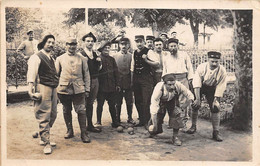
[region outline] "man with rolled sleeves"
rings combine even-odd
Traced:
[[[57,93],[56,88],[59,82],[57,73],[55,68],[54,59],[51,54],[55,41],[55,37],[52,35],[48,35],[43,38],[43,40],[38,44],[39,52],[31,56],[28,62],[28,66],[27,79],[29,89],[28,92],[29,96],[35,101],[35,111],[34,109],[36,119],[39,123],[39,133],[44,146],[45,146],[43,150],[44,154],[52,154],[52,148],[50,142],[50,129],[53,125],[56,119],[57,115]],[[39,79],[36,79],[38,75]]]
[[[168,47],[170,54],[168,54],[164,57],[163,62],[163,71],[162,75],[168,74],[170,73],[174,74],[177,80],[182,83],[185,87],[189,89],[190,86],[192,81],[194,72],[193,69],[189,55],[185,52],[183,51],[179,51],[179,49],[178,45],[179,41],[178,39],[170,38],[168,41]],[[185,97],[181,95],[179,98],[179,100],[180,104],[186,103],[185,102],[186,98]],[[185,108],[184,109],[185,112],[185,116],[188,120],[188,111],[189,107]]]
[[[138,127],[143,126],[147,128],[147,124],[150,118],[150,100],[152,92],[153,86],[153,79],[151,66],[154,65],[158,65],[159,62],[155,62],[148,59],[147,54],[149,50],[149,49],[145,47],[144,35],[138,35],[136,36],[135,37],[135,41],[137,46],[137,50],[135,50],[133,56],[132,55],[131,70],[132,82],[134,93],[135,103],[138,113],[139,119],[139,123],[135,125]]]
[[[166,33],[162,33],[161,32],[160,37],[163,41],[163,50],[166,51],[168,50],[168,35]]]
[[[110,49],[111,43],[107,41],[104,41],[99,48],[98,51],[101,52],[101,56],[100,54],[102,64],[102,68],[99,73],[99,89],[97,97],[97,121],[96,126],[100,126],[102,125],[101,121],[103,109],[103,106],[106,99],[108,101],[109,109],[110,114],[112,119],[112,124],[110,125],[114,128],[119,126],[119,124],[116,117],[116,109],[115,109],[117,93],[118,92],[120,91],[118,71],[118,68],[115,60],[112,56],[108,55],[110,54]]]
[[[195,95],[195,99],[194,104],[192,104],[193,109],[192,112],[192,124],[191,128],[187,131],[188,134],[192,134],[195,133],[197,128],[196,125],[197,120],[198,116],[198,111],[201,105],[201,95],[204,94],[210,107],[211,113],[212,122],[213,130],[213,139],[220,142],[223,140],[220,135],[219,133],[220,115],[220,105],[219,103],[222,96],[226,88],[226,76],[227,76],[225,68],[221,65],[219,63],[221,55],[221,53],[213,51],[209,51],[211,52],[208,52],[208,62],[200,64],[197,69],[194,76],[193,80],[193,84]]]
[[[154,41],[155,37],[153,36],[149,35],[147,36],[146,37],[146,44],[148,49],[153,50],[154,48]]]
[[[113,56],[115,59],[116,63],[118,67],[119,75],[119,80],[120,92],[117,93],[117,100],[116,105],[117,115],[117,119],[119,123],[121,122],[121,118],[120,117],[121,113],[121,109],[123,98],[125,98],[128,117],[128,118],[127,122],[131,124],[135,124],[135,123],[132,117],[133,101],[133,93],[131,85],[131,73],[130,69],[131,65],[132,55],[133,54],[129,53],[130,42],[128,38],[121,38],[119,42],[119,44],[120,52],[118,52]]]
[[[29,56],[31,56],[37,52],[38,52],[37,46],[39,42],[37,42],[39,41],[34,39],[34,34],[32,30],[30,30],[27,32],[28,38],[28,40],[23,41],[19,46],[17,49],[18,54],[22,55],[26,61],[27,60],[31,57]]]
[[[84,42],[86,46],[85,48],[80,51],[80,54],[87,58],[88,60],[88,66],[91,80],[90,91],[89,97],[86,98],[86,103],[87,123],[87,130],[93,132],[97,132],[95,133],[101,132],[101,129],[94,126],[92,122],[93,112],[93,105],[94,101],[97,97],[99,86],[98,76],[99,72],[101,69],[102,68],[101,59],[93,49],[94,43],[96,42],[96,38],[92,32],[89,32],[89,33],[83,36],[82,39]]]
[[[175,146],[181,146],[181,142],[178,138],[178,130],[184,126],[182,118],[180,117],[181,111],[180,107],[178,104],[178,98],[180,94],[184,95],[187,99],[185,104],[188,105],[193,102],[194,98],[194,96],[191,91],[182,84],[176,80],[175,76],[172,74],[167,74],[163,76],[163,81],[158,83],[157,84],[154,89],[153,92],[151,99],[151,104],[150,108],[151,114],[151,119],[150,123],[154,126],[149,127],[150,136],[152,137],[158,134],[163,132],[162,126],[164,117],[165,117],[166,111],[166,109],[169,113],[169,123],[170,125],[173,129],[173,134],[172,141]]]
[[[58,89],[57,87],[58,96],[63,106],[63,114],[65,122],[67,128],[67,132],[64,137],[66,139],[72,138],[74,135],[72,123],[72,113],[71,115],[72,107],[72,103],[77,115],[81,133],[81,139],[83,143],[88,143],[91,141],[86,128],[86,115],[85,98],[89,97],[90,87],[90,78],[88,66],[86,58],[76,53],[77,45],[77,40],[74,38],[68,38],[66,42],[66,46],[67,52],[57,58],[55,65],[57,72],[60,77],[59,84]]]

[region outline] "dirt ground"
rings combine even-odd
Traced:
[[[181,132],[179,137],[182,141],[183,145],[178,147],[172,145],[170,139],[172,135],[172,130],[167,128],[168,116],[165,117],[164,132],[153,138],[149,138],[148,132],[142,127],[134,128],[135,135],[129,135],[125,129],[123,133],[119,133],[110,125],[111,120],[107,104],[105,104],[102,119],[103,128],[101,133],[90,133],[92,141],[88,144],[82,143],[80,137],[80,131],[77,119],[77,115],[73,111],[73,122],[75,137],[71,139],[64,139],[64,135],[66,131],[65,125],[62,113],[62,105],[58,103],[58,115],[55,123],[51,131],[51,140],[58,144],[51,155],[43,155],[43,147],[39,145],[40,138],[32,138],[32,133],[38,129],[38,126],[34,116],[32,102],[27,101],[19,103],[11,104],[7,107],[7,159],[28,159],[59,160],[63,159],[70,160],[150,160],[165,161],[169,160],[178,161],[252,161],[252,132],[243,132],[233,131],[222,125],[220,131],[224,140],[222,143],[211,140],[212,132],[211,122],[200,119],[198,121],[198,130],[194,135],[189,135]],[[126,122],[127,114],[123,105],[121,118],[122,122]],[[137,113],[134,108],[133,113],[134,120],[137,120]],[[93,122],[96,123],[96,115],[94,112]],[[190,120],[187,125],[190,126]]]

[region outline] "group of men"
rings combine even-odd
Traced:
[[[226,72],[224,67],[219,64],[221,54],[218,52],[208,52],[208,62],[200,65],[194,73],[190,58],[187,53],[178,50],[179,40],[175,38],[168,39],[166,46],[164,39],[151,36],[147,36],[146,38],[142,35],[135,35],[135,41],[137,49],[132,53],[129,52],[130,47],[130,39],[122,36],[118,41],[119,51],[113,54],[110,50],[111,46],[111,41],[103,41],[98,49],[99,54],[92,49],[97,39],[93,33],[90,32],[83,36],[84,48],[77,52],[77,47],[78,41],[74,38],[68,38],[66,42],[66,52],[55,60],[52,56],[51,52],[55,43],[55,37],[52,35],[46,35],[38,45],[38,51],[30,56],[28,63],[27,81],[29,85],[29,94],[31,98],[35,100],[35,116],[39,123],[39,133],[44,146],[44,153],[48,154],[52,153],[52,144],[50,141],[50,129],[53,125],[57,115],[57,100],[59,99],[63,106],[63,115],[67,130],[64,138],[67,139],[74,137],[71,112],[73,107],[77,114],[81,133],[81,138],[82,142],[87,143],[91,142],[90,138],[87,131],[94,132],[101,132],[103,104],[107,100],[112,121],[111,126],[116,127],[120,126],[121,121],[120,117],[123,97],[125,98],[128,117],[127,122],[137,127],[144,126],[149,132],[151,137],[163,132],[162,125],[164,116],[168,111],[169,119],[169,128],[173,128],[173,134],[172,141],[174,145],[180,146],[182,142],[178,138],[178,130],[184,126],[184,121],[188,119],[188,110],[192,107],[192,126],[186,133],[193,134],[197,130],[196,124],[199,110],[201,103],[201,94],[205,94],[212,114],[213,138],[217,141],[222,141],[219,132],[219,124],[220,120],[219,113],[220,109],[219,102],[223,94],[226,87]],[[97,121],[95,125],[92,123],[93,111],[93,104],[96,98],[97,102]],[[135,104],[138,114],[138,123],[134,121],[132,116],[133,104]],[[184,111],[185,113],[184,119],[180,114]]]

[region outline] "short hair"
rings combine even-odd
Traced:
[[[55,37],[52,35],[46,35],[43,39],[38,45],[38,47],[37,45],[38,50],[44,49],[43,48],[46,43],[48,39],[53,38],[55,41]]]
[[[153,43],[158,42],[159,42],[159,41],[163,43],[163,40],[160,38],[155,38],[153,42]]]

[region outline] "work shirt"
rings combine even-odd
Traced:
[[[159,54],[160,53],[158,53],[154,50],[149,50],[147,57],[148,55],[148,59],[149,59],[155,62],[159,62],[159,68],[158,66],[155,70],[155,72],[162,72],[163,70],[163,60],[164,56],[169,52],[163,51]]]
[[[76,53],[72,55],[67,52],[66,53],[58,57],[56,60],[55,66],[58,74],[60,75],[59,85],[57,89],[57,93],[69,95],[82,93],[87,92],[85,91],[90,92],[90,76],[86,58]]]
[[[38,51],[37,47],[38,43],[38,40],[34,40],[30,41],[28,40],[26,40],[22,42],[17,49],[17,51],[23,51],[25,55],[26,56],[30,56],[37,52]]]
[[[113,56],[116,62],[118,68],[119,76],[119,86],[123,89],[128,89],[130,88],[131,80],[131,75],[130,66],[131,68],[132,55],[128,52],[125,54],[121,52],[118,52],[114,55]]]
[[[217,97],[222,97],[224,92],[226,88],[226,76],[227,76],[225,68],[221,65],[215,69],[213,70],[210,69],[210,66],[208,62],[207,62],[199,65],[194,75],[193,82],[193,87],[196,88],[201,88],[203,84],[204,85],[216,87],[215,94],[214,96]]]
[[[179,95],[183,94],[187,99],[187,102],[191,100],[194,100],[194,96],[191,91],[184,86],[184,85],[177,81],[175,83],[175,90],[172,91],[174,92],[170,92],[167,90],[164,82],[158,82],[153,91],[153,93],[151,98],[151,102],[150,109],[151,115],[157,114],[160,108],[160,104],[159,106],[161,100],[165,101],[169,101],[173,99],[175,95]]]
[[[38,75],[38,72],[41,61],[38,55],[36,54],[34,54],[29,58],[28,63],[27,80],[28,83],[37,83],[37,80],[36,79]],[[47,53],[47,52],[43,50],[39,50],[44,54],[48,57],[48,58],[53,60],[54,62],[54,59],[51,55],[51,53]]]
[[[116,86],[119,86],[119,82],[118,69],[116,62],[114,58],[108,55],[103,55],[101,54],[102,69],[99,72],[99,91],[104,92],[115,92],[116,90]]]
[[[164,56],[163,61],[163,71],[162,76],[165,76],[163,75],[171,73],[176,74],[180,74],[187,73],[187,76],[188,80],[192,79],[193,77],[194,72],[193,69],[189,55],[185,52],[181,51],[178,51],[176,55],[174,56],[169,52]]]

